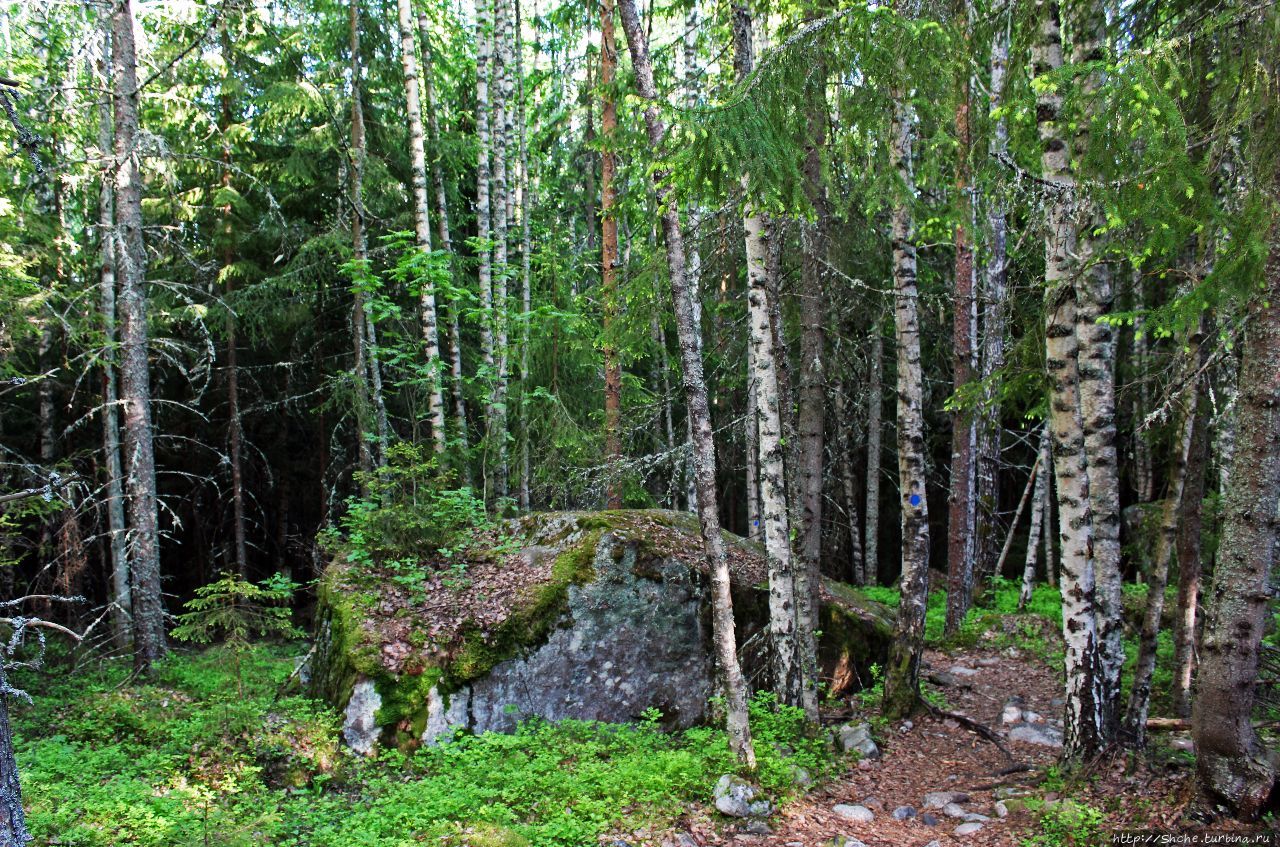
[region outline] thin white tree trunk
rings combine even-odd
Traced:
[[[873,585],[878,584],[880,488],[882,445],[883,365],[883,330],[881,317],[877,313],[872,327],[869,360],[867,441],[866,458],[865,524],[863,557],[866,584]]]
[[[107,475],[106,506],[111,564],[111,583],[113,606],[111,614],[112,629],[117,646],[127,648],[131,642],[131,593],[128,556],[128,541],[125,514],[124,479],[120,439],[117,369],[116,277],[114,251],[114,194],[108,168],[104,167],[99,187],[98,214],[101,265],[99,279],[100,310],[104,337],[102,418],[104,462]],[[102,52],[97,61],[95,76],[102,92],[98,104],[99,116],[98,147],[104,157],[110,155],[113,145],[111,85],[111,19],[105,14],[99,17]]]
[[[982,273],[982,338],[980,373],[985,386],[983,409],[979,419],[976,470],[977,513],[975,547],[977,572],[986,575],[994,572],[996,539],[999,529],[1000,476],[1003,432],[1001,406],[993,375],[1003,366],[1007,316],[1007,214],[1002,197],[994,196],[988,199],[986,220],[988,241]],[[996,26],[991,48],[990,79],[987,106],[989,114],[998,114],[991,131],[987,149],[991,158],[996,159],[1008,152],[1008,124],[1003,109],[1006,89],[1011,20],[1011,14],[1006,13],[1004,20]],[[1044,463],[1046,472],[1049,464],[1047,459]]]
[[[923,380],[921,364],[917,264],[912,205],[915,192],[913,161],[917,118],[907,93],[900,89],[893,92],[893,119],[890,137],[890,160],[898,175],[898,194],[891,213],[897,359],[897,438],[901,527],[901,599],[885,672],[884,713],[891,719],[906,717],[919,701],[919,664],[923,648],[925,617],[929,585],[929,539],[926,456],[923,426]]]
[[[433,251],[429,210],[425,140],[422,117],[417,56],[411,0],[397,0],[401,61],[405,84],[405,97],[409,134],[416,247],[427,255]],[[419,293],[419,304],[423,350],[428,370],[427,402],[433,449],[436,454],[443,454],[447,443],[445,402],[441,377],[437,306],[433,281],[424,278]]]
[[[423,60],[422,76],[424,97],[426,105],[428,138],[434,162],[431,170],[436,209],[437,238],[441,249],[449,254],[451,268],[457,269],[451,237],[439,122],[439,115],[432,72],[433,54],[429,21],[425,12],[419,12],[417,19]],[[464,479],[471,485],[470,463],[465,459],[469,451],[469,439],[464,388],[460,318],[461,305],[454,301],[448,309],[450,357],[450,383],[456,434],[463,458]]]
[[[508,162],[510,156],[514,109],[507,108],[513,103],[512,47],[513,33],[510,0],[495,0],[495,76],[499,90],[493,101],[493,130],[495,134],[493,157],[493,196],[492,201],[494,250],[493,301],[494,346],[496,359],[493,386],[486,415],[490,446],[495,455],[493,471],[494,494],[501,499],[508,495],[510,478],[508,444],[507,401],[510,360],[509,339],[509,226],[511,218],[512,193],[509,189]]]
[[[761,520],[769,567],[769,631],[774,688],[788,705],[802,706],[810,720],[817,720],[816,686],[808,671],[806,638],[812,641],[811,631],[805,633],[792,549],[783,448],[782,414],[773,327],[770,311],[768,269],[769,249],[764,219],[754,207],[749,174],[740,178],[745,197],[743,220],[748,284],[749,358],[754,369],[750,379],[756,394],[757,441]],[[734,68],[740,84],[752,70],[751,19],[745,6],[735,4],[733,11]]]
[[[1048,480],[1051,462],[1051,449],[1048,425],[1046,424],[1041,439],[1034,479],[1033,508],[1018,606],[1019,611],[1023,610],[1029,601],[1033,592],[1042,527],[1047,527],[1045,511],[1048,497]],[[1017,516],[1010,528],[1010,536],[1014,532]]]
[[[517,82],[517,113],[520,172],[521,268],[521,349],[520,382],[521,394],[520,413],[521,455],[520,466],[519,503],[522,510],[528,511],[531,507],[531,438],[529,429],[527,395],[532,384],[530,370],[532,310],[532,277],[531,270],[532,244],[529,159],[528,152],[523,61],[522,22],[520,0],[513,0],[515,11],[516,46],[515,53],[515,70]],[[535,56],[534,74],[538,73]]]
[[[476,0],[476,39],[477,49],[476,67],[475,116],[477,147],[476,188],[476,220],[479,257],[478,277],[482,313],[481,336],[482,374],[490,399],[485,416],[485,442],[482,450],[483,468],[482,479],[484,499],[489,502],[492,496],[490,465],[492,422],[490,415],[497,363],[495,348],[495,310],[493,276],[493,220],[491,191],[490,84],[493,73],[492,56],[494,33],[493,0]]]
[[[675,308],[686,400],[693,433],[694,468],[698,490],[698,511],[705,553],[711,572],[713,637],[726,705],[726,721],[731,749],[746,766],[754,769],[756,761],[747,716],[746,687],[737,657],[734,619],[727,554],[720,528],[716,498],[715,453],[706,386],[703,375],[699,334],[694,325],[697,317],[685,272],[685,256],[677,203],[669,181],[670,173],[660,168],[652,173],[658,205],[661,210],[670,280]],[[665,129],[659,113],[651,59],[634,0],[619,0],[618,6],[634,68],[637,92],[645,102],[644,116],[649,144],[655,151],[663,148]]]

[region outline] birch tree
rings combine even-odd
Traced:
[[[751,769],[756,761],[747,717],[746,686],[737,657],[734,619],[727,554],[720,527],[716,489],[715,453],[699,336],[695,326],[694,300],[686,279],[684,244],[677,202],[666,170],[658,168],[651,174],[661,215],[667,262],[675,310],[687,411],[693,434],[693,460],[702,542],[711,573],[713,641],[726,709],[726,724],[732,751]],[[663,148],[666,129],[660,115],[649,47],[634,0],[619,0],[618,7],[635,73],[637,94],[645,102],[644,117],[648,141],[653,149]]]
[[[1004,200],[998,195],[986,198],[986,250],[980,278],[982,286],[982,327],[980,375],[984,385],[983,410],[977,421],[975,561],[976,572],[984,576],[994,573],[999,515],[1001,454],[1003,431],[1001,405],[993,377],[1003,367],[1007,316],[1007,213]],[[992,40],[987,108],[989,114],[996,115],[988,142],[988,155],[993,160],[999,161],[1008,151],[1008,122],[1004,109],[1007,82],[1011,13],[997,23]],[[1044,463],[1046,474],[1050,462],[1046,459]]]
[[[913,161],[917,128],[916,117],[910,94],[900,85],[892,91],[893,113],[890,134],[890,160],[899,182],[891,212],[892,267],[895,292],[895,319],[897,362],[897,437],[901,531],[901,599],[895,626],[895,635],[886,664],[883,712],[891,719],[905,717],[915,708],[919,697],[919,666],[923,645],[929,577],[929,538],[926,459],[923,426],[923,381],[921,359],[916,247],[914,243],[913,203],[915,190]],[[905,4],[908,17],[915,11],[911,4]]]
[[[425,142],[411,0],[397,0],[401,66],[404,74],[406,113],[409,126],[409,140],[414,219],[415,245],[423,254],[430,254],[433,248],[430,223]],[[433,449],[437,455],[443,454],[447,444],[445,403],[440,372],[440,350],[437,307],[434,286],[425,273],[418,292],[423,352],[428,375],[427,398]]]
[[[1072,205],[1076,184],[1070,161],[1070,151],[1059,126],[1063,96],[1051,81],[1037,87],[1037,129],[1041,147],[1041,177],[1045,184],[1045,309],[1046,364],[1050,381],[1050,428],[1056,480],[1061,557],[1060,587],[1063,600],[1063,627],[1066,679],[1064,753],[1068,758],[1088,758],[1106,747],[1111,737],[1101,639],[1099,629],[1088,468],[1080,393],[1078,318],[1079,305],[1072,261],[1077,244]],[[1033,74],[1038,81],[1062,68],[1063,52],[1059,6],[1052,0],[1041,0],[1038,5],[1040,32],[1032,51]]]
[[[105,167],[99,181],[98,199],[99,257],[99,308],[102,324],[104,349],[102,359],[102,413],[104,466],[106,473],[105,501],[110,557],[111,590],[113,603],[111,617],[113,635],[118,646],[127,647],[131,641],[131,593],[125,508],[124,480],[120,433],[117,340],[115,239],[114,232],[114,195],[110,171]],[[113,148],[111,65],[111,41],[112,21],[109,15],[100,15],[98,23],[101,53],[96,61],[95,76],[102,92],[98,104],[98,149],[104,158],[109,157]]]
[[[756,420],[761,519],[769,566],[769,623],[771,662],[775,689],[786,704],[802,706],[810,720],[818,720],[816,690],[806,657],[812,652],[812,633],[804,617],[796,571],[799,566],[793,559],[784,462],[781,406],[769,293],[766,223],[755,202],[749,173],[740,179],[744,195],[743,225],[747,263],[750,360],[754,368],[751,378],[756,394]],[[739,85],[752,73],[752,18],[744,5],[736,4],[733,9],[734,66]]]

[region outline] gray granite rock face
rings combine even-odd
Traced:
[[[515,525],[521,556],[536,580],[514,587],[496,584],[510,612],[478,633],[465,630],[471,619],[453,620],[444,628],[391,587],[353,574],[346,562],[335,562],[324,576],[310,690],[344,711],[343,739],[365,755],[381,743],[409,748],[421,743],[434,743],[456,731],[511,731],[527,717],[631,722],[652,708],[661,711],[663,727],[676,730],[707,722],[713,684],[710,591],[696,520],[686,514],[648,510],[601,513],[548,513],[528,516]],[[892,636],[892,613],[849,587],[827,581],[818,656],[824,677],[856,684],[871,665],[882,661]],[[767,627],[767,595],[760,583],[768,565],[759,546],[727,535],[738,638],[742,646]],[[864,757],[878,753],[865,727],[849,739]],[[744,670],[763,670],[768,657],[756,647],[743,652]],[[457,662],[461,645],[474,650],[465,666]],[[503,620],[515,621],[514,628],[502,631]],[[558,569],[570,562],[571,577]]]
[[[524,656],[498,663],[487,676],[447,696],[434,692],[429,701],[428,724],[422,740],[430,742],[457,729],[510,732],[526,717],[612,721],[638,719],[647,708],[659,708],[667,725],[684,728],[695,724],[703,718],[712,683],[710,633],[705,630],[702,613],[707,588],[692,579],[689,569],[675,560],[658,564],[655,578],[635,576],[636,548],[611,542],[606,538],[598,546],[594,562],[597,579],[586,585],[569,587],[569,610],[564,625],[554,631],[545,644]]]
[[[376,714],[381,705],[381,698],[373,682],[367,679],[361,678],[356,681],[345,711],[342,732],[343,739],[350,748],[361,755],[373,754],[381,729],[376,721]]]

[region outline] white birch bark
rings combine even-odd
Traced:
[[[706,386],[703,375],[700,337],[695,325],[694,299],[687,283],[683,239],[677,203],[669,181],[671,175],[661,168],[652,173],[666,244],[667,263],[675,307],[685,394],[693,435],[694,468],[698,490],[697,504],[703,543],[711,574],[713,638],[726,706],[726,721],[731,749],[751,769],[756,762],[747,716],[746,687],[737,657],[734,617],[726,551],[720,528],[716,495],[715,453]],[[661,150],[666,131],[659,113],[651,59],[634,0],[619,0],[618,6],[635,73],[637,93],[645,102],[644,117],[650,147]]]
[[[898,194],[891,213],[897,359],[897,437],[901,526],[901,599],[886,667],[883,711],[891,720],[909,715],[919,701],[919,664],[923,647],[925,616],[929,584],[929,538],[926,458],[923,427],[923,384],[921,360],[916,248],[914,242],[913,203],[915,191],[913,163],[917,119],[907,91],[899,89],[893,92],[893,117],[890,138],[890,160],[898,175]]]
[[[405,97],[409,134],[416,247],[426,255],[433,250],[430,222],[425,142],[411,0],[397,0],[401,61],[405,84]],[[441,375],[437,309],[434,286],[430,280],[423,280],[419,294],[419,305],[423,351],[428,370],[427,409],[430,420],[433,450],[438,455],[444,453],[447,441],[445,404]]]

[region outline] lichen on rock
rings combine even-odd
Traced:
[[[696,520],[691,514],[655,510],[529,514],[478,540],[463,554],[465,568],[424,562],[422,585],[413,586],[373,569],[336,561],[320,581],[312,691],[346,712],[345,738],[352,749],[371,753],[378,741],[407,748],[457,731],[510,731],[524,718],[629,721],[656,707],[668,727],[687,727],[706,720],[713,681],[709,580]],[[834,690],[859,688],[871,663],[881,661],[891,633],[889,611],[834,582],[824,589],[820,662]],[[739,644],[755,643],[767,624],[766,562],[759,546],[727,534]],[[764,658],[762,650],[743,650],[747,666]]]

